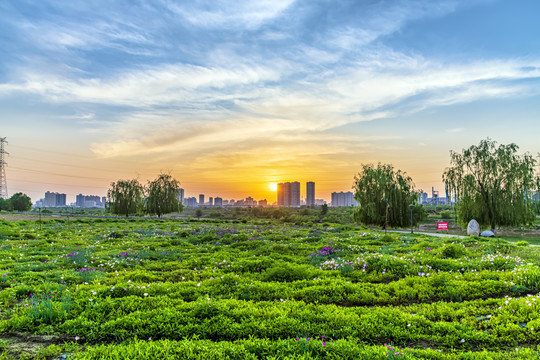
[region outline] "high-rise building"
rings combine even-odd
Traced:
[[[342,192],[338,193],[334,191],[331,195],[331,206],[333,207],[346,206],[352,206],[356,205],[356,203],[354,199],[354,196],[352,192]]]
[[[45,193],[45,197],[43,202],[43,206],[46,207],[62,207],[66,206],[66,194],[56,193],[57,192],[52,193],[48,191]]]
[[[181,204],[185,203],[184,202],[184,190],[183,188],[179,188],[178,190],[178,194],[177,199],[180,203]]]
[[[290,206],[290,191],[291,187],[290,186],[290,182],[285,182],[287,183],[278,183],[277,188],[277,196],[278,206]]]
[[[277,202],[278,206],[288,206],[288,194],[290,191],[290,183],[287,190],[287,188],[286,183],[278,183],[277,188]],[[287,199],[287,204],[286,202]]]
[[[85,196],[81,194],[80,194],[76,196],[76,204],[74,204],[78,207],[85,207]]]
[[[205,205],[204,198],[205,198],[204,194],[199,194],[199,200],[198,204],[199,206],[203,206]]]
[[[184,198],[184,205],[187,207],[196,207],[197,205],[197,199],[194,197]]]
[[[300,197],[300,183],[298,182],[292,182],[291,185],[290,202],[290,206],[297,207],[301,206]]]
[[[311,181],[306,183],[306,205],[309,206],[314,206],[315,204],[315,182],[314,182]]]
[[[89,195],[77,194],[76,199],[75,206],[83,208],[102,207],[106,206],[105,205],[106,197],[102,197],[95,195]]]
[[[213,197],[209,197],[208,205],[211,206],[215,205],[214,204],[214,200]]]
[[[300,206],[300,182],[286,182],[284,183],[279,183],[277,189],[277,194],[278,206]]]
[[[216,197],[214,200],[214,206],[218,207],[222,207],[223,205],[223,199],[220,197]]]

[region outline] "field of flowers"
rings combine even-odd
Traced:
[[[0,359],[167,359],[540,359],[540,255],[535,247],[514,245],[503,240],[474,237],[464,238],[433,238],[421,235],[379,233],[356,227],[322,224],[310,226],[289,226],[265,222],[252,223],[209,221],[87,219],[83,220],[0,221]]]

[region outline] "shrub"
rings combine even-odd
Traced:
[[[448,210],[442,210],[440,214],[441,219],[445,220],[449,220],[454,218],[454,215],[452,211]]]
[[[293,281],[310,279],[314,277],[317,272],[312,267],[305,265],[300,265],[285,263],[280,263],[264,271],[262,277],[263,281],[291,282]]]
[[[449,244],[445,246],[444,246],[441,252],[444,258],[449,258],[456,259],[464,255],[464,254],[466,250],[462,246],[455,244]]]

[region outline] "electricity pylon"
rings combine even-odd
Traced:
[[[4,138],[0,138],[0,198],[6,199],[8,198],[7,187],[6,173],[5,168],[7,164],[5,160],[5,155],[9,155],[10,154],[5,151],[4,145],[8,143],[5,137]]]

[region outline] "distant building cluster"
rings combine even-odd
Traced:
[[[220,197],[209,197],[207,202],[204,194],[199,194],[198,197],[183,197],[184,190],[180,188],[182,203],[187,207],[209,206],[218,207],[238,206],[243,207],[263,207],[270,206],[289,207],[312,206],[320,206],[326,204],[326,200],[315,198],[315,182],[311,181],[306,182],[305,193],[305,199],[301,199],[301,183],[297,181],[291,182],[283,182],[277,184],[277,201],[270,205],[266,199],[258,201],[250,197],[240,200],[225,200]],[[335,192],[331,194],[332,198],[330,205],[334,207],[347,206],[353,206],[357,205],[354,199],[354,194],[351,192]]]
[[[105,207],[106,201],[106,197],[101,197],[94,195],[86,195],[80,194],[76,196],[76,202],[68,205],[66,202],[68,196],[64,193],[60,193],[47,191],[43,199],[37,200],[33,207],[41,207],[45,208],[50,207],[62,207],[71,206],[83,208]]]
[[[273,203],[269,203],[267,199],[257,200],[250,196],[239,200],[231,199],[227,200],[220,197],[210,197],[206,198],[205,194],[199,194],[198,197],[185,197],[185,192],[183,188],[178,189],[178,201],[187,207],[197,207],[201,206],[218,207],[261,207],[274,206],[287,207],[314,206],[320,206],[326,204],[326,200],[315,198],[315,182],[311,181],[306,182],[305,193],[305,199],[301,199],[301,184],[297,181],[292,182],[284,182],[277,184],[277,201]],[[64,207],[68,206],[82,208],[105,208],[107,198],[103,196],[77,194],[75,203],[67,204],[67,197],[65,193],[60,193],[47,191],[44,197],[35,203],[33,207]],[[334,207],[345,207],[356,206],[357,204],[354,198],[354,193],[350,191],[346,192],[332,192],[329,206]],[[423,205],[444,205],[454,202],[445,197],[439,196],[439,192],[432,187],[431,198],[428,193],[420,192],[418,202]],[[540,195],[537,191],[533,196],[533,201],[540,201]]]
[[[419,204],[424,205],[444,205],[449,204],[449,199],[446,197],[440,197],[439,195],[439,191],[434,190],[432,186],[431,198],[428,197],[428,193],[422,192],[419,195]]]
[[[94,195],[87,195],[79,194],[78,196],[77,194],[75,206],[77,207],[86,208],[101,207],[105,207],[106,201],[106,197],[101,197]]]
[[[46,191],[43,201],[43,207],[59,207],[66,206],[66,194]]]
[[[250,207],[262,206],[264,207],[268,206],[267,200],[265,199],[258,201],[251,197],[246,198],[241,200],[229,199],[231,200],[225,200],[220,197],[208,197],[208,201],[205,201],[206,198],[204,194],[199,194],[198,197],[179,198],[183,205],[187,207],[197,207],[201,206],[212,207],[223,207],[227,206]],[[179,189],[181,190],[183,196],[184,191],[183,189]]]
[[[357,205],[356,201],[354,200],[354,196],[352,192],[333,192],[331,195],[331,206],[334,207],[349,206],[353,206]]]

